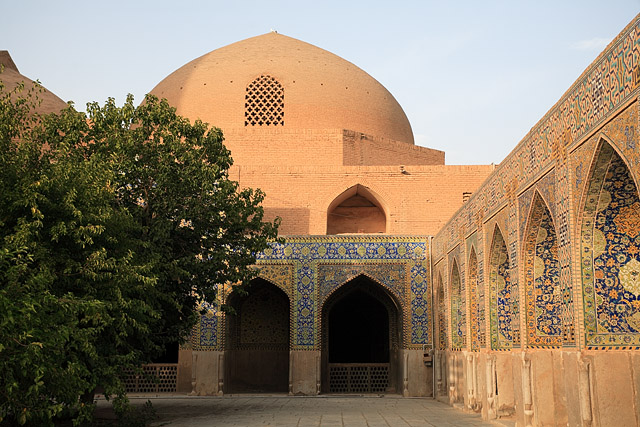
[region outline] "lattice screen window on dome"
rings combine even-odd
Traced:
[[[264,126],[262,125],[271,126],[284,125],[284,89],[280,83],[274,78],[268,75],[262,75],[249,84],[246,88],[245,103],[245,126]]]

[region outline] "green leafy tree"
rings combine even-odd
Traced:
[[[157,338],[162,342],[187,334],[195,314],[194,307],[198,300],[214,301],[217,284],[248,282],[257,272],[247,267],[255,263],[255,253],[264,250],[276,236],[277,223],[263,222],[263,210],[260,205],[264,197],[262,192],[250,189],[239,190],[237,183],[229,179],[228,171],[232,163],[230,153],[224,146],[221,131],[199,121],[192,124],[186,119],[179,117],[166,101],[148,96],[140,107],[134,108],[130,97],[123,108],[117,108],[112,99],[102,108],[96,104],[89,105],[88,113],[91,124],[91,140],[97,142],[88,146],[91,153],[100,154],[116,173],[114,185],[119,205],[130,213],[139,226],[133,249],[144,265],[150,266],[157,280],[154,297],[163,308],[162,327],[157,329]]]
[[[167,344],[184,340],[197,317],[197,302],[214,301],[218,284],[229,282],[246,282],[254,276],[255,253],[264,250],[277,233],[277,222],[264,222],[261,204],[264,196],[260,191],[242,189],[227,176],[232,161],[219,130],[200,122],[191,123],[177,115],[166,102],[150,97],[136,109],[130,96],[121,108],[110,99],[104,106],[89,104],[87,116],[70,107],[59,114],[39,118],[33,111],[33,93],[26,96],[4,90],[0,82],[0,311],[0,362],[4,368],[0,381],[0,418],[9,423],[48,424],[56,416],[67,415],[79,422],[91,418],[93,394],[99,386],[109,395],[123,395],[122,372],[160,356]]]

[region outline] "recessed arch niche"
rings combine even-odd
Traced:
[[[400,305],[386,288],[365,275],[360,275],[341,286],[327,298],[322,307],[322,391],[334,393],[394,393],[401,388],[398,383],[402,325],[402,310]]]
[[[452,342],[453,349],[458,350],[462,349],[466,344],[466,321],[464,298],[464,287],[461,278],[457,261],[454,258],[450,276],[451,284],[450,298]]]
[[[637,185],[625,161],[607,141],[602,139],[592,164],[583,202],[581,233],[581,260],[584,304],[585,310],[585,330],[587,346],[640,346],[638,335],[640,331],[640,264],[640,199]]]
[[[502,232],[496,223],[493,233],[489,263],[488,273],[491,296],[490,309],[491,307],[491,348],[495,350],[508,350],[512,348],[514,340],[514,331],[513,324],[515,297],[510,274],[510,263],[506,244]]]
[[[329,206],[327,212],[327,235],[338,234],[379,233],[387,233],[387,212],[381,198],[375,194],[372,190],[362,185],[358,184],[346,190],[333,200]]]
[[[289,379],[290,319],[290,301],[286,293],[274,284],[262,278],[253,279],[247,288],[247,296],[234,291],[227,300],[227,304],[234,309],[235,314],[227,314],[226,372],[225,393],[240,393],[287,392]]]
[[[441,350],[446,350],[448,346],[447,328],[446,313],[446,303],[442,276],[439,272],[437,280],[437,302],[438,312],[437,316],[438,332],[438,348]]]
[[[527,342],[528,347],[539,347],[558,346],[562,345],[563,329],[562,321],[563,295],[560,283],[560,267],[558,249],[557,235],[552,216],[546,203],[538,191],[535,191],[524,237],[524,249],[523,258],[525,266],[525,303]]]
[[[469,322],[471,341],[471,347],[472,351],[479,351],[479,349],[485,347],[485,329],[484,294],[484,286],[480,283],[478,273],[478,260],[475,249],[472,245],[471,247],[468,264],[468,283],[470,311],[470,322]]]

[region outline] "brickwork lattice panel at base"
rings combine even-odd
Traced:
[[[177,389],[178,364],[150,364],[142,366],[142,374],[132,373],[123,377],[127,393],[175,393]]]
[[[389,385],[389,364],[329,364],[329,393],[384,393],[387,389]]]

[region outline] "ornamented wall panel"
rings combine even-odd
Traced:
[[[636,185],[626,164],[610,144],[602,140],[591,169],[584,204],[583,219],[581,229],[581,246],[585,339],[587,347],[596,348],[616,347],[623,348],[640,346],[640,199]]]
[[[525,292],[526,339],[528,347],[561,347],[563,338],[563,324],[562,320],[563,298],[562,289],[560,281],[560,265],[558,257],[558,243],[551,212],[540,193],[536,190],[534,194],[523,239],[523,254],[524,264]]]
[[[511,185],[509,192],[509,201],[507,209],[508,213],[508,219],[506,231],[507,237],[507,251],[509,259],[509,274],[511,290],[510,289],[511,299],[511,317],[512,341],[512,348],[520,347],[521,340],[520,325],[520,304],[519,277],[518,271],[519,259],[519,246],[518,223],[519,219],[515,193],[517,186],[517,179]]]
[[[513,293],[507,248],[503,235],[497,224],[494,229],[489,258],[489,271],[488,275],[490,294],[490,314],[491,348],[494,350],[510,350],[513,346],[514,335],[513,324]]]
[[[461,274],[456,259],[451,264],[451,270],[450,279],[451,277],[450,292],[451,296],[450,300],[452,341],[452,350],[462,350],[466,345],[466,321],[465,296],[464,286],[461,279]]]
[[[501,223],[511,268],[512,290],[517,291],[519,277],[516,268],[521,262],[523,229],[531,198],[522,198],[522,193],[534,188],[547,200],[558,243],[559,278],[562,295],[561,317],[562,323],[562,347],[574,347],[577,343],[575,324],[590,323],[582,317],[587,312],[575,298],[582,298],[582,283],[574,281],[578,277],[571,269],[580,267],[584,278],[584,261],[579,243],[583,239],[583,192],[589,177],[594,150],[602,135],[613,143],[630,170],[630,175],[638,185],[640,173],[640,151],[638,144],[640,113],[637,103],[640,86],[640,22],[637,16],[589,67],[553,107],[502,162],[459,212],[447,223],[434,239],[434,246],[437,258],[461,243],[460,233],[470,234],[477,227],[473,221],[483,223],[484,231],[477,239],[487,241],[487,252],[497,218],[507,207],[505,224]],[[483,264],[488,262],[490,255],[483,250],[480,243],[478,250],[479,274],[484,275]],[[516,299],[512,308],[514,322],[519,321],[520,302]],[[518,323],[513,323],[513,345],[518,346]],[[517,203],[514,207],[514,194],[520,194]]]
[[[640,81],[640,21],[634,20],[587,69],[565,94],[501,163],[483,186],[474,193],[462,212],[452,218],[435,239],[436,257],[458,244],[457,230],[464,226],[469,233],[472,229],[470,225],[471,212],[477,212],[485,219],[501,209],[514,191],[518,192],[529,187],[546,170],[555,165],[564,174],[558,177],[559,182],[567,178],[567,148],[610,119],[612,114],[622,107],[637,94]],[[562,209],[560,221],[557,232],[562,236],[564,225],[569,223],[568,213],[569,203],[568,187],[563,184],[558,194],[558,204]],[[637,119],[634,124],[622,126],[618,129],[630,140],[637,138]],[[571,275],[563,265],[561,275]],[[637,116],[637,110],[628,114]],[[567,250],[560,244],[560,251]],[[512,239],[506,236],[508,240],[511,246]],[[636,147],[632,141],[629,147]],[[561,265],[564,258],[561,254]],[[633,161],[635,166],[636,156]]]
[[[434,274],[436,290],[435,303],[437,306],[436,310],[437,336],[437,346],[439,350],[445,350],[448,348],[447,321],[447,298],[445,294],[445,288],[442,276],[442,265],[436,265]]]
[[[202,311],[192,331],[190,341],[192,350],[200,350],[213,351],[222,349],[224,338],[224,324],[221,318],[223,314],[219,309],[219,304],[200,303],[198,309]]]
[[[475,248],[477,244],[474,233],[467,241],[467,253],[469,253],[469,259],[467,265],[467,298],[469,302],[469,326],[470,346],[472,351],[478,351],[486,346],[485,336],[485,327],[486,323],[485,312],[485,298],[484,285],[480,282],[478,257]]]
[[[428,246],[428,240],[422,237],[368,236],[312,236],[287,239],[284,244],[273,245],[258,257],[258,263],[260,267],[279,262],[287,262],[296,267],[293,275],[292,350],[316,350],[320,348],[321,309],[323,301],[336,289],[360,274],[364,274],[380,284],[390,292],[400,304],[403,315],[404,347],[415,348],[432,343],[431,330],[431,295]]]

